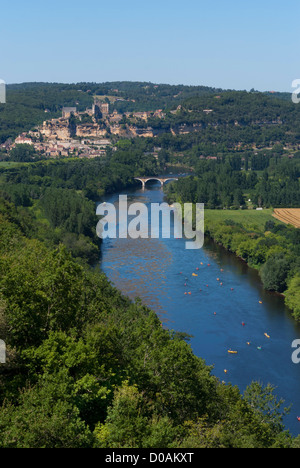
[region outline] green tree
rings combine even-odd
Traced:
[[[70,137],[74,137],[76,136],[77,128],[77,122],[76,118],[73,113],[71,113],[68,124],[69,131],[70,133]]]
[[[284,428],[283,419],[289,412],[291,408],[281,408],[285,401],[281,399],[279,401],[274,394],[275,388],[269,384],[264,388],[259,382],[254,382],[248,386],[244,394],[244,398],[257,414],[264,424],[267,423],[274,431],[274,433],[280,433]]]
[[[105,424],[101,424],[96,427],[95,434],[100,447],[129,448],[150,448],[169,447],[173,445],[179,432],[173,425],[171,420],[166,417],[161,417],[154,415],[151,409],[151,405],[145,399],[144,395],[138,391],[137,386],[130,386],[128,382],[124,382],[122,387],[117,390],[112,406],[108,409],[108,415]]]
[[[37,156],[35,152],[34,147],[28,144],[18,144],[11,150],[10,155],[10,160],[18,162],[29,162],[33,160]]]
[[[273,290],[278,292],[282,292],[286,290],[287,284],[287,280],[290,269],[290,265],[291,263],[290,259],[286,257],[283,253],[277,253],[272,257],[268,259],[266,263],[262,267],[260,272],[264,287],[269,290]]]
[[[93,446],[94,438],[84,422],[79,418],[79,411],[72,402],[70,382],[63,372],[54,377],[45,376],[41,379],[40,383],[21,392],[17,406],[7,403],[0,409],[0,447],[5,448],[90,448]]]
[[[11,330],[9,339],[11,345],[21,349],[35,345],[39,345],[51,330],[67,330],[73,327],[79,329],[85,319],[83,315],[85,299],[84,284],[86,278],[82,268],[74,261],[62,245],[57,251],[50,252],[39,242],[32,240],[27,240],[25,245],[4,261],[1,265],[2,274],[1,284],[5,291],[4,298],[8,300],[5,319]]]
[[[300,321],[300,274],[296,274],[288,283],[288,288],[286,292],[285,293],[285,301],[288,307],[289,307],[293,310],[293,314],[296,319]]]

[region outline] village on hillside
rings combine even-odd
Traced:
[[[36,152],[43,156],[51,158],[74,156],[84,158],[93,158],[106,155],[107,147],[114,149],[114,136],[123,138],[146,137],[153,137],[154,133],[152,128],[144,125],[150,117],[162,119],[166,116],[161,109],[154,112],[136,112],[120,114],[116,110],[112,113],[109,112],[109,103],[101,101],[95,98],[94,103],[91,109],[87,109],[83,112],[79,112],[76,107],[62,107],[62,117],[44,121],[43,124],[25,133],[20,134],[14,141],[10,140],[1,145],[2,149],[8,152],[17,145],[26,144],[33,146]],[[139,121],[141,125],[137,125]]]
[[[180,105],[176,108],[167,112],[160,109],[153,111],[125,112],[119,113],[116,109],[111,111],[111,104],[121,99],[110,96],[111,100],[98,96],[94,96],[94,102],[91,108],[87,108],[83,111],[79,111],[77,107],[63,107],[61,117],[46,120],[40,125],[27,132],[21,133],[15,140],[9,139],[0,146],[0,151],[9,156],[12,149],[19,145],[27,144],[34,148],[35,153],[44,158],[73,157],[86,158],[94,158],[106,155],[109,147],[112,152],[117,149],[116,143],[121,138],[129,139],[138,137],[145,138],[155,138],[166,132],[174,136],[204,131],[201,115],[210,116],[215,110],[208,108],[203,108],[197,111],[199,119],[191,121],[181,119],[174,125],[167,125],[170,115],[191,114],[193,110],[184,108]],[[283,123],[279,118],[271,120],[264,118],[253,123],[258,126],[279,126]],[[245,148],[255,150],[261,149],[272,149],[273,143],[269,146],[248,143]],[[299,150],[299,145],[286,144],[284,150],[289,151],[289,157],[293,157],[293,152]],[[199,159],[217,159],[217,155],[200,155]],[[242,141],[233,145],[233,150],[240,150],[243,146]],[[217,128],[219,123],[212,121],[207,123],[208,127]],[[234,127],[240,127],[239,120],[234,120]],[[217,100],[222,96],[215,96]]]

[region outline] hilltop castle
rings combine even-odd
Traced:
[[[91,109],[87,108],[84,112],[78,112],[76,107],[63,107],[62,112],[62,119],[69,119],[73,113],[74,116],[79,116],[83,114],[88,114],[89,116],[96,117],[100,115],[104,118],[106,118],[109,114],[109,104],[102,101],[97,98],[94,98],[94,104],[93,104]]]

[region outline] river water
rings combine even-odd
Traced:
[[[294,436],[300,434],[300,423],[296,420],[300,413],[300,364],[296,365],[292,361],[292,342],[300,337],[300,326],[295,323],[281,296],[264,291],[256,271],[249,268],[244,262],[207,239],[202,250],[186,250],[185,239],[177,239],[171,236],[171,239],[105,239],[102,246],[101,267],[111,282],[126,295],[133,299],[140,297],[144,303],[157,313],[165,327],[192,335],[190,343],[194,353],[205,360],[207,365],[213,365],[213,373],[221,380],[238,386],[242,393],[252,381],[258,381],[265,385],[269,383],[276,387],[275,394],[285,400],[285,406],[293,405],[291,411],[284,421],[286,427]],[[160,203],[164,201],[164,195],[159,184],[147,185],[145,190],[135,190],[127,193],[128,203],[139,202],[145,203],[149,207],[150,203]],[[113,203],[118,207],[119,193],[105,198],[106,202]],[[228,350],[238,351],[238,354],[229,354]]]

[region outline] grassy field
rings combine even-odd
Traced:
[[[266,222],[269,221],[281,222],[276,220],[273,216],[273,209],[266,209],[261,211],[253,210],[205,210],[205,220],[209,223],[222,223],[225,221],[230,219],[236,223],[240,223],[247,229],[257,231],[264,232]]]
[[[4,169],[16,167],[21,165],[23,163],[8,161],[0,161],[0,169],[2,168]]]
[[[107,99],[113,104],[114,104],[116,100],[120,99],[120,96],[103,95],[95,95],[94,97],[97,99],[103,101],[104,103],[106,98]]]
[[[0,169],[7,169],[11,168],[24,166],[34,164],[42,164],[40,165],[47,164],[45,165],[51,164],[55,164],[57,161],[67,163],[71,161],[77,161],[81,159],[78,157],[57,157],[59,158],[48,159],[44,159],[28,162],[22,162],[4,161],[0,161]]]

